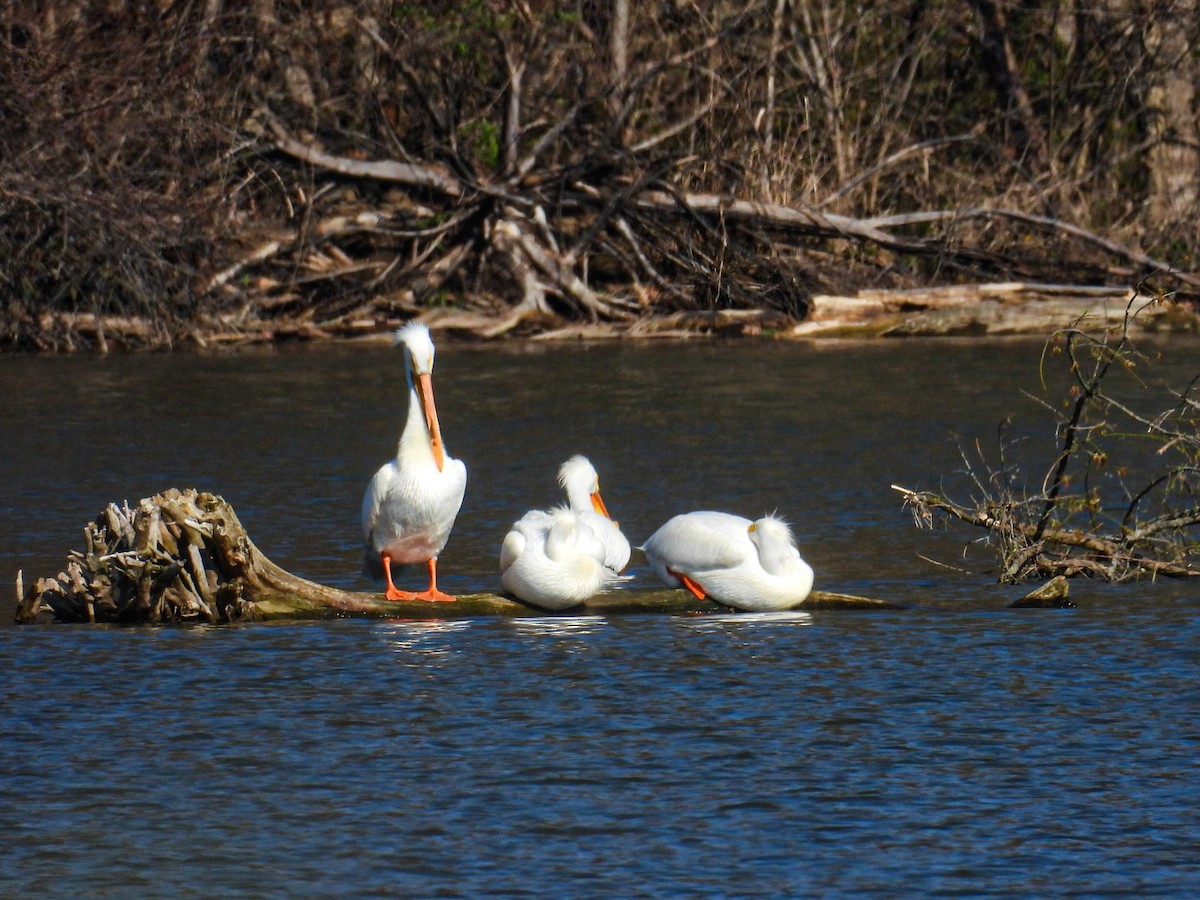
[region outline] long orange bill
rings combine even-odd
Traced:
[[[427,373],[416,375],[419,400],[424,414],[428,432],[430,436],[431,448],[437,468],[441,471],[444,465],[444,450],[434,401],[431,376]]]
[[[594,511],[608,518],[611,518],[601,497],[599,490],[590,494],[590,498]]]

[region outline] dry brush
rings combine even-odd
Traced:
[[[48,348],[254,340],[370,332],[432,308],[452,311],[460,328],[485,337],[550,329],[572,322],[633,331],[654,315],[760,331],[805,318],[812,294],[978,281],[1046,281],[1133,285],[1150,271],[1181,300],[1196,294],[1195,99],[1175,85],[1195,36],[1193,19],[1114,4],[1089,14],[1063,4],[1028,9],[981,3],[942,6],[892,1],[874,5],[786,0],[715,4],[477,0],[435,4],[334,0],[309,6],[266,0],[159,5],[98,0],[69,8],[17,2],[0,10],[0,156],[0,279],[4,344]]]
[[[1200,570],[1200,373],[1182,384],[1166,384],[1157,373],[1157,353],[1141,351],[1132,338],[1133,321],[1147,311],[1141,300],[1134,300],[1119,328],[1099,329],[1084,322],[1056,333],[1047,344],[1043,360],[1043,385],[1052,366],[1061,365],[1066,377],[1063,395],[1036,399],[1053,423],[1054,449],[1039,461],[1019,460],[1016,445],[1002,437],[999,448],[962,453],[970,496],[954,499],[943,492],[897,487],[920,527],[932,527],[936,521],[955,522],[984,529],[999,561],[999,581],[1012,583],[1062,575],[1093,577],[1113,582],[1162,577],[1194,577]]]

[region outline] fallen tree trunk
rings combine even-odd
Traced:
[[[1127,317],[1131,302],[1137,304],[1140,312],[1132,324],[1140,332],[1164,332],[1195,329],[1198,320],[1194,309],[1181,303],[1163,302],[1142,290],[1098,285],[1079,285],[1027,282],[965,284],[917,289],[868,289],[851,296],[813,294],[810,318],[789,330],[792,336],[875,334],[891,337],[963,334],[982,335],[1046,335],[1085,322],[1094,327],[1120,327]]]
[[[37,579],[26,592],[18,575],[18,623],[32,623],[48,613],[57,621],[143,623],[184,622],[219,623],[354,616],[416,619],[485,616],[524,616],[552,614],[491,592],[460,595],[453,603],[391,602],[376,594],[345,591],[308,581],[279,568],[256,548],[227,501],[211,493],[173,489],[140,501],[135,507],[110,505],[85,529],[85,550],[70,553],[66,569],[55,577]],[[661,589],[618,590],[595,597],[567,614],[702,613],[726,609],[708,601],[697,601],[685,590]],[[901,607],[880,600],[815,591],[797,609],[893,609]]]

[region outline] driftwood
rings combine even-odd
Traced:
[[[1015,609],[1065,609],[1074,608],[1074,604],[1068,599],[1069,590],[1068,581],[1065,576],[1058,575],[1020,599],[1011,603],[1008,608]]]
[[[1200,327],[1200,318],[1188,305],[1169,302],[1151,302],[1154,298],[1142,292],[1117,287],[1023,282],[1001,282],[899,290],[863,290],[852,296],[813,294],[809,319],[790,330],[793,337],[879,335],[885,336],[1002,335],[1043,335],[1084,322],[1096,327],[1118,326],[1124,321],[1131,301],[1145,307],[1133,325],[1140,331],[1193,331]]]
[[[1117,287],[1020,282],[987,283],[913,289],[867,289],[852,295],[812,294],[810,315],[803,323],[772,309],[684,310],[595,321],[576,321],[555,314],[536,299],[540,280],[530,274],[529,303],[500,314],[444,309],[422,310],[414,304],[397,311],[392,300],[368,304],[334,320],[314,322],[302,315],[266,318],[241,314],[210,317],[196,322],[187,336],[187,343],[211,347],[295,341],[390,340],[394,330],[416,314],[433,330],[468,339],[493,339],[509,333],[522,324],[537,320],[537,329],[524,337],[538,341],[682,339],[771,335],[774,339],[858,338],[961,335],[1043,335],[1084,322],[1100,326],[1118,325],[1133,293]],[[169,334],[146,317],[97,316],[91,313],[44,313],[36,323],[44,333],[75,334],[80,345],[94,346],[105,353],[111,345],[123,347],[172,342]],[[1138,332],[1193,333],[1200,331],[1200,314],[1192,304],[1166,301],[1151,304],[1132,325]],[[221,273],[220,279],[232,278],[240,269],[241,263]],[[286,244],[274,241],[257,252],[281,250]],[[334,277],[348,270],[332,262]],[[445,265],[454,266],[459,258],[451,253]],[[1149,298],[1138,292],[1139,302]]]
[[[646,173],[590,182],[582,177],[551,185],[523,177],[533,158],[511,160],[504,177],[492,182],[458,178],[443,166],[337,155],[293,135],[282,122],[267,112],[261,134],[279,152],[323,172],[364,183],[396,187],[383,198],[343,203],[335,192],[297,228],[256,245],[206,280],[205,290],[239,301],[210,327],[213,342],[349,336],[395,328],[398,306],[423,311],[423,299],[474,272],[472,284],[509,285],[496,296],[465,296],[444,327],[485,340],[514,333],[573,338],[581,327],[593,338],[737,334],[803,337],[826,335],[1043,334],[1087,316],[1103,320],[1127,302],[1134,269],[1167,273],[1182,286],[1200,287],[1200,275],[1173,272],[1167,263],[1067,222],[999,207],[922,211],[888,216],[852,217],[804,204],[786,206],[712,193],[678,191]],[[847,297],[819,291],[830,282],[808,271],[814,265],[789,265],[784,254],[766,253],[746,235],[769,238],[772,246],[850,244],[971,265],[996,260],[928,229],[931,225],[973,222],[1011,222],[1097,249],[1127,264],[1115,285],[1059,285],[1034,282],[960,285],[924,290],[863,291]],[[363,291],[350,310],[339,300],[329,312],[306,299],[317,281],[359,286],[331,293],[335,299]],[[1184,301],[1145,325],[1168,330],[1197,328],[1190,297]],[[1034,266],[1008,265],[1002,271],[1044,271]],[[290,320],[299,309],[303,328]]]
[[[228,502],[211,493],[173,489],[141,501],[135,506],[111,504],[85,529],[85,550],[70,552],[66,569],[55,577],[38,579],[25,591],[18,573],[18,623],[32,623],[47,613],[59,621],[145,623],[182,622],[216,623],[353,616],[417,619],[486,616],[552,615],[509,598],[486,592],[461,595],[452,603],[390,602],[375,594],[344,591],[301,579],[271,562],[251,541]],[[701,613],[725,610],[709,601],[696,601],[687,591],[666,589],[625,589],[598,596],[567,614]],[[883,601],[815,590],[797,609],[895,609],[900,607]]]

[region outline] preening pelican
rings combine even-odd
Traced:
[[[558,478],[568,497],[568,506],[548,511],[536,510],[528,512],[512,526],[501,547],[500,564],[504,588],[526,602],[548,609],[565,609],[583,602],[621,579],[619,573],[628,564],[631,548],[616,522],[612,521],[600,494],[596,470],[584,456],[574,456],[561,466]]]
[[[675,516],[655,532],[642,547],[650,564],[666,584],[673,587],[683,586],[699,599],[707,597],[728,606],[751,611],[764,611],[790,608],[802,602],[810,593],[814,578],[813,570],[799,555],[790,530],[785,522],[773,516],[766,516],[755,521],[722,512],[700,511]]]
[[[506,590],[528,603],[550,610],[566,609],[583,602],[621,579],[617,572],[604,565],[605,546],[579,513],[565,507],[547,511],[532,511],[516,522],[505,538],[501,550],[502,582]]]
[[[605,546],[604,565],[619,573],[628,565],[631,549],[628,539],[622,533],[617,522],[612,519],[601,496],[597,471],[584,455],[575,455],[561,465],[558,475],[558,482],[566,493],[569,508],[580,515],[582,521],[590,527]]]
[[[447,541],[465,493],[466,468],[463,462],[447,455],[443,444],[432,389],[435,346],[425,325],[413,322],[397,331],[395,341],[403,348],[409,400],[408,413],[395,458],[382,466],[373,477],[363,497],[362,521],[367,569],[377,577],[382,573],[387,580],[386,599],[448,601],[455,599],[437,588],[437,558]],[[391,564],[427,563],[429,588],[420,592],[401,591],[394,586]]]

